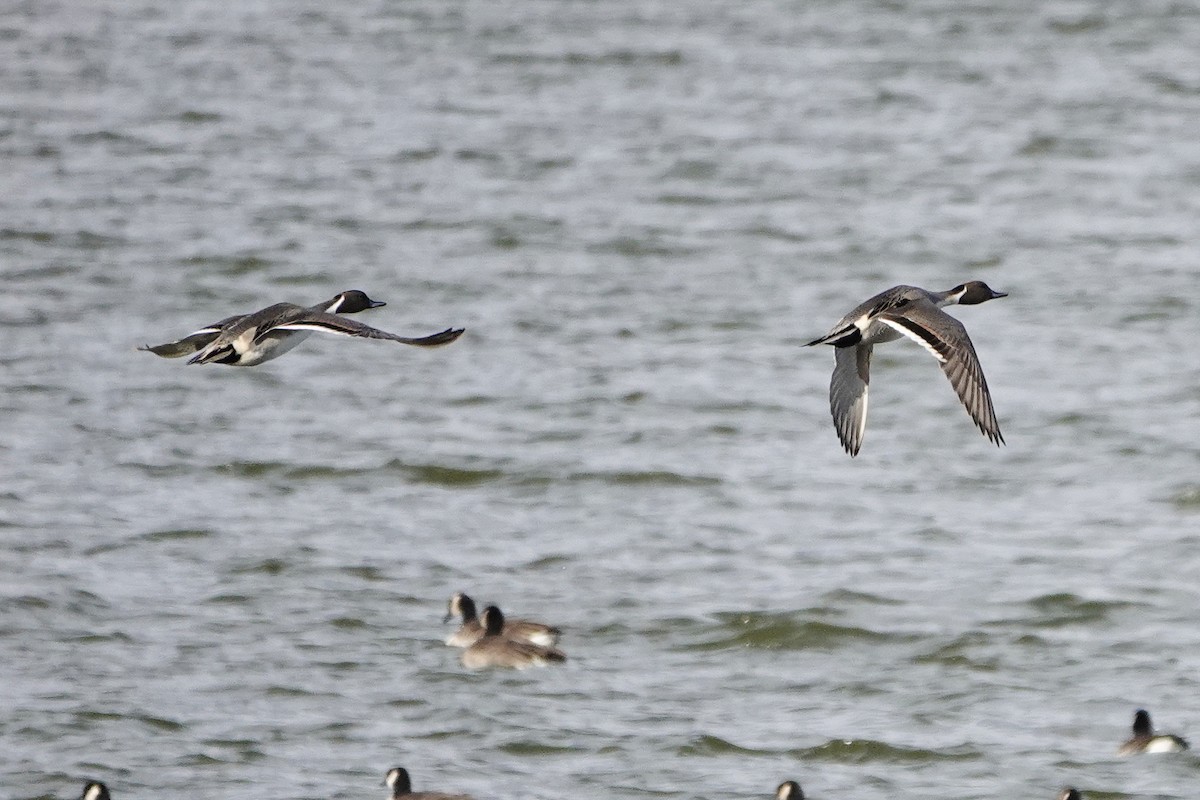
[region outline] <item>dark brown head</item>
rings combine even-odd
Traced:
[[[104,783],[97,781],[90,781],[86,783],[81,796],[81,800],[110,800],[110,796],[109,791]]]
[[[394,767],[386,773],[384,784],[392,791],[392,797],[402,796],[411,793],[411,784],[409,774],[405,768],[401,767]]]
[[[327,309],[329,313],[351,314],[387,305],[383,302],[373,300],[360,290],[347,290],[338,295],[331,307]]]
[[[1134,736],[1139,737],[1150,737],[1153,733],[1153,728],[1150,716],[1146,710],[1142,709],[1138,709],[1135,714],[1132,729]]]
[[[964,305],[978,304],[1002,297],[1006,297],[1008,293],[998,292],[992,289],[985,283],[981,281],[970,281],[953,288],[950,293],[958,296],[957,304]]]
[[[462,621],[465,625],[476,619],[477,613],[474,601],[468,596],[461,592],[456,592],[451,598],[448,605],[448,609],[443,621],[447,622],[456,616],[461,616]]]
[[[503,614],[497,606],[488,606],[483,611],[480,617],[480,621],[484,628],[487,635],[499,635],[502,633],[505,621]]]
[[[779,785],[776,792],[776,800],[804,800],[804,795],[798,783],[794,781],[787,781]]]

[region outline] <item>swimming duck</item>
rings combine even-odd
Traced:
[[[435,792],[412,792],[409,772],[404,767],[394,767],[387,772],[385,778],[385,784],[391,791],[390,797],[394,800],[399,797],[408,800],[473,800],[469,795],[450,794]]]
[[[804,800],[804,795],[802,790],[798,783],[794,781],[787,781],[779,785],[776,792],[776,800]]]
[[[1003,442],[984,375],[967,331],[959,321],[940,309],[945,306],[978,304],[1008,295],[992,289],[981,281],[970,281],[943,292],[931,291],[912,286],[900,285],[880,293],[861,304],[836,323],[829,333],[805,345],[829,344],[835,347],[835,366],[830,386],[830,406],[836,430],[843,447],[853,457],[860,451],[865,432],[868,400],[869,369],[873,346],[907,336],[922,345],[938,360],[966,409],[983,434],[998,446]]]
[[[1136,711],[1132,727],[1133,736],[1120,746],[1118,755],[1127,755],[1141,753],[1156,753],[1177,752],[1189,749],[1189,743],[1179,736],[1172,734],[1159,734],[1154,731],[1149,713],[1142,708]]]
[[[486,634],[462,651],[461,660],[464,666],[470,669],[480,669],[490,667],[499,667],[520,669],[565,662],[566,656],[561,650],[506,638],[503,634],[505,621],[502,612],[495,606],[487,606],[480,617]]]
[[[141,348],[166,357],[176,357],[195,352],[188,364],[217,363],[238,366],[253,366],[278,357],[296,346],[314,332],[325,332],[358,337],[389,340],[411,345],[427,347],[444,345],[454,341],[464,330],[451,328],[433,335],[417,338],[398,336],[337,315],[385,305],[367,297],[364,293],[354,290],[337,296],[327,303],[304,307],[288,303],[279,303],[250,314],[234,316],[196,332],[179,341],[155,347],[145,346]]]
[[[90,781],[86,783],[81,796],[81,800],[110,800],[109,790],[104,783],[97,781]]]
[[[1060,793],[1057,800],[1082,800],[1082,795],[1075,787],[1065,787]]]
[[[447,622],[457,616],[461,616],[462,624],[446,641],[447,645],[464,648],[473,644],[485,635],[485,631],[477,616],[475,603],[470,597],[461,592],[456,592],[449,601],[447,613],[443,621]],[[561,631],[557,628],[540,623],[524,620],[506,620],[503,626],[502,635],[508,639],[527,642],[545,647],[552,647],[557,644]]]
[[[249,315],[245,314],[237,314],[226,318],[216,323],[204,327],[179,340],[155,346],[144,345],[136,349],[150,352],[165,358],[176,358],[197,352],[212,342],[227,327]],[[336,295],[329,300],[309,307],[310,310],[332,313],[350,314],[387,305],[383,302],[373,300],[360,290],[347,290]],[[297,345],[311,334],[298,332],[289,337],[289,349]],[[274,358],[287,351],[276,348]]]

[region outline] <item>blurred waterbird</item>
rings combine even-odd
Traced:
[[[110,800],[110,795],[107,787],[104,783],[97,781],[90,781],[86,783],[81,796],[81,800]]]
[[[561,650],[506,638],[503,634],[505,621],[502,612],[495,606],[487,606],[480,617],[486,634],[462,652],[460,661],[469,669],[496,667],[520,669],[565,662],[566,656]]]
[[[446,641],[447,645],[464,648],[475,643],[485,635],[485,629],[477,617],[476,606],[472,598],[461,592],[456,592],[451,598],[448,604],[448,609],[443,621],[447,622],[456,617],[460,617],[462,621],[460,626]],[[552,647],[556,645],[561,634],[560,629],[544,624],[526,620],[511,620],[505,619],[502,634],[505,638],[527,642],[545,647]]]
[[[1189,749],[1189,743],[1179,736],[1172,734],[1161,734],[1155,732],[1148,711],[1139,708],[1135,713],[1132,729],[1133,736],[1121,745],[1118,751],[1118,755],[1127,755],[1140,753],[1156,753],[1179,752]]]
[[[391,791],[390,798],[405,798],[409,800],[473,800],[469,795],[453,794],[434,792],[412,792],[409,772],[404,767],[395,767],[387,771],[384,783]]]
[[[776,800],[804,800],[804,795],[802,790],[797,782],[789,780],[779,785],[775,795]]]

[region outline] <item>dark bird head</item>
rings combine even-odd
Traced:
[[[97,781],[90,781],[86,783],[81,796],[81,800],[110,800],[110,796],[109,791],[104,783]]]
[[[461,592],[456,592],[451,598],[448,605],[448,609],[443,621],[448,622],[456,616],[460,616],[464,624],[476,619],[477,613],[474,601],[468,596]]]
[[[487,635],[501,635],[505,621],[503,614],[497,606],[488,606],[483,611],[480,619]]]
[[[394,767],[386,773],[384,784],[392,791],[393,797],[409,794],[411,790],[410,776],[406,769],[402,767]]]
[[[384,306],[386,302],[373,300],[360,290],[346,290],[339,295],[334,307],[329,309],[329,313],[339,313],[346,314],[357,313],[369,309]]]
[[[985,283],[981,281],[970,281],[955,287],[951,291],[951,295],[958,295],[957,303],[961,305],[972,305],[1007,296],[1007,293],[995,291]]]
[[[804,795],[798,783],[794,781],[786,781],[777,788],[776,796],[776,800],[804,800]]]

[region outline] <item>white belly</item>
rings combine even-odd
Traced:
[[[242,354],[235,366],[253,366],[279,357],[297,346],[310,336],[312,332],[304,331],[282,331],[277,333],[270,334],[258,342],[248,345],[248,349],[238,351]],[[239,349],[235,341],[235,350]]]
[[[1164,736],[1153,737],[1146,745],[1144,752],[1149,753],[1158,753],[1179,752],[1184,749],[1177,740],[1170,736]]]

